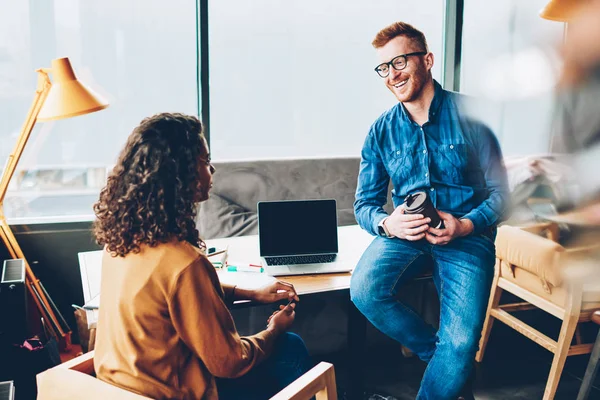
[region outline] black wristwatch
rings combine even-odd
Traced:
[[[384,222],[388,217],[385,217],[378,225],[378,232],[379,236],[390,238],[395,237],[389,233],[385,227]]]

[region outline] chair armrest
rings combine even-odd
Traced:
[[[317,400],[337,400],[337,396],[334,367],[331,363],[321,362],[290,384],[269,400],[308,400],[316,395]]]

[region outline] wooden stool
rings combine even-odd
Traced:
[[[587,399],[591,390],[598,368],[600,357],[600,332],[599,332],[594,345],[591,355],[584,377],[577,399],[578,400],[583,400]],[[600,326],[600,309],[592,314],[591,320]]]
[[[416,310],[422,317],[426,306],[426,291],[428,282],[433,281],[433,269],[429,269],[424,272],[413,279],[411,283],[415,282],[421,285],[419,290],[418,309]],[[408,348],[401,344],[401,352],[404,358],[410,358],[414,356],[414,353]]]

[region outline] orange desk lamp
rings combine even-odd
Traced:
[[[0,235],[11,257],[15,259],[23,259],[26,271],[26,285],[41,315],[48,323],[46,327],[58,341],[61,348],[67,350],[71,345],[71,332],[70,328],[40,281],[33,273],[4,215],[3,204],[10,181],[36,122],[68,118],[101,110],[108,107],[109,103],[77,80],[68,58],[60,58],[52,61],[50,69],[44,68],[36,70],[38,77],[37,87],[34,99],[15,146],[6,163],[0,182]],[[54,83],[50,81],[48,73],[52,74]]]
[[[550,0],[540,11],[539,15],[543,18],[549,20],[561,22],[569,22],[573,16],[578,10],[585,0]]]

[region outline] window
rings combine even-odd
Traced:
[[[5,212],[9,219],[77,216],[93,214],[91,206],[97,199],[100,188],[105,184],[106,173],[112,166],[130,131],[144,117],[162,111],[177,111],[198,115],[197,68],[196,4],[195,0],[137,0],[124,1],[118,0],[88,1],[71,0],[27,1],[0,0],[0,115],[0,160],[5,160],[12,150],[33,98],[37,79],[35,68],[50,67],[51,59],[68,56],[79,78],[109,99],[111,106],[107,109],[93,114],[52,122],[37,123],[11,184],[5,203]]]
[[[178,111],[197,115],[199,106],[197,0],[146,0],[87,2],[76,0],[56,0],[33,2],[0,1],[0,161],[6,159],[14,145],[34,95],[37,68],[48,67],[53,58],[68,56],[79,78],[109,99],[111,106],[106,110],[75,118],[37,124],[13,178],[5,202],[5,212],[11,222],[40,221],[91,218],[93,204],[130,131],[144,117],[162,111]],[[236,159],[323,156],[358,156],[369,125],[396,101],[373,70],[378,61],[370,43],[376,32],[393,21],[404,20],[424,31],[436,60],[434,78],[441,79],[444,8],[444,0],[407,1],[385,0],[374,2],[333,0],[327,1],[213,0],[208,2],[210,66],[211,144],[215,160]]]
[[[549,151],[550,131],[553,111],[552,90],[552,77],[541,78],[556,68],[546,51],[553,45],[560,42],[563,34],[564,24],[545,20],[539,17],[539,11],[549,0],[532,0],[528,1],[502,0],[487,2],[476,0],[465,0],[462,47],[461,84],[461,92],[478,96],[491,98],[492,102],[486,108],[484,117],[499,138],[505,155],[521,155],[541,153]],[[524,78],[525,82],[517,83]]]
[[[439,80],[441,75],[444,13],[444,0],[407,1],[387,0],[376,1],[320,0],[285,1],[273,0],[210,0],[209,4],[211,153],[218,160],[319,156],[358,156],[368,129],[376,117],[397,102],[372,69],[378,64],[375,52],[370,43],[380,29],[397,20],[409,22],[425,33],[431,50],[435,56],[434,77]]]

